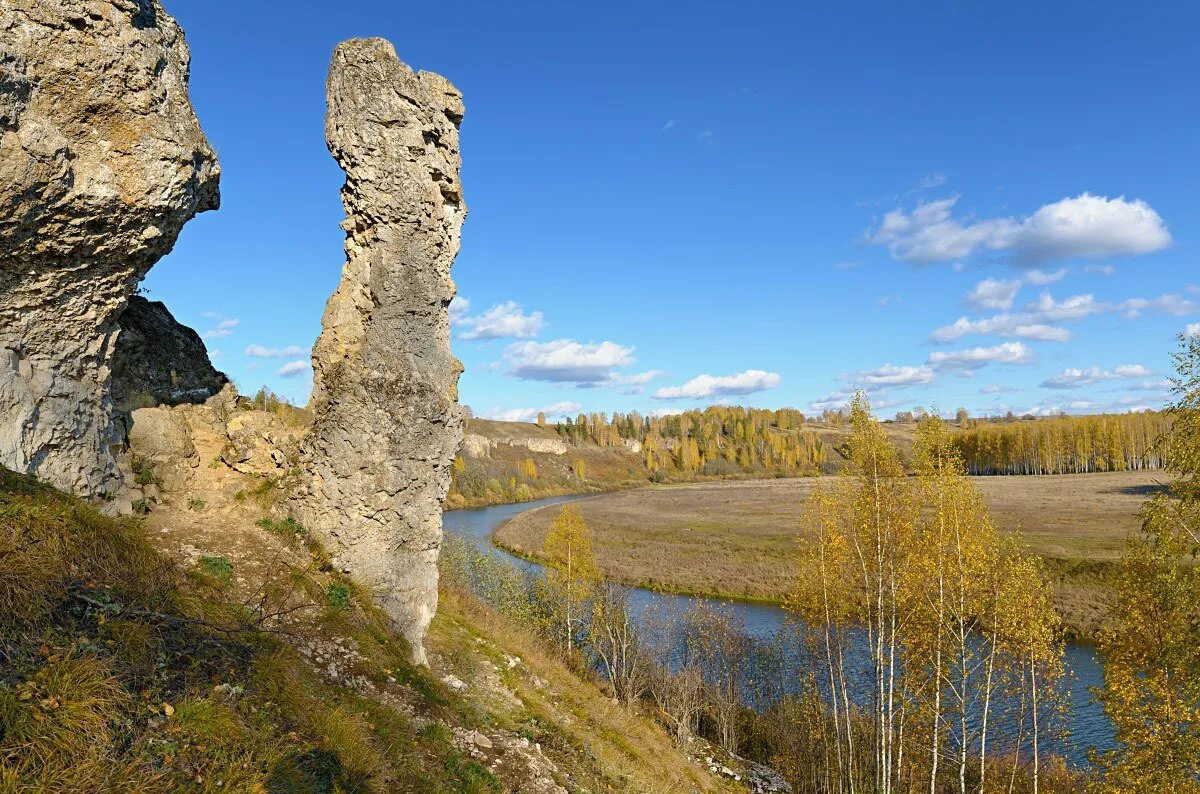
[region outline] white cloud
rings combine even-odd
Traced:
[[[706,143],[711,142],[713,138],[713,134],[711,130],[705,129],[697,133],[696,138],[697,142]]]
[[[1033,359],[1033,351],[1026,345],[1020,342],[1009,342],[990,347],[978,347],[955,351],[933,351],[927,361],[927,366],[937,370],[957,369],[970,371],[994,363],[1000,363],[1013,365],[1030,363]]]
[[[215,312],[206,312],[201,315],[206,318],[218,321],[215,326],[203,332],[202,337],[210,339],[219,339],[229,337],[240,324],[240,320],[235,318],[227,318]]]
[[[884,296],[876,300],[876,306],[880,308],[886,308],[900,303],[902,300],[901,296],[897,295],[892,295],[888,296]]]
[[[256,343],[250,345],[245,348],[244,353],[246,356],[256,358],[289,358],[305,354],[310,351],[296,345],[292,345],[282,348],[270,348]]]
[[[908,386],[931,383],[935,378],[935,374],[929,366],[897,366],[888,364],[872,370],[863,371],[844,376],[844,379],[858,386],[884,388],[904,387]]]
[[[1140,364],[1124,364],[1116,367],[1112,370],[1103,370],[1094,366],[1087,369],[1067,368],[1063,372],[1044,381],[1040,385],[1045,388],[1062,389],[1072,389],[1107,381],[1144,378],[1157,374]]]
[[[998,384],[988,384],[979,389],[979,394],[994,394],[1009,393],[1018,391],[1016,388]]]
[[[1173,390],[1174,384],[1169,379],[1158,379],[1160,380],[1143,381],[1137,384],[1128,386],[1129,390],[1138,391],[1161,392]]]
[[[603,385],[614,377],[616,368],[634,363],[633,349],[610,341],[598,343],[581,343],[567,338],[545,342],[525,342],[508,345],[503,354],[509,374],[522,379],[555,382],[573,382],[580,386],[592,386]]]
[[[946,181],[946,177],[944,173],[938,172],[930,172],[923,177],[918,183],[918,190],[927,190],[936,188],[942,186]]]
[[[1038,322],[1029,314],[1010,314],[1005,313],[972,321],[965,317],[960,318],[950,325],[935,329],[930,336],[930,340],[936,343],[947,343],[968,335],[996,335],[1041,341],[1053,341],[1064,342],[1070,340],[1073,335],[1067,329]]]
[[[506,410],[497,408],[488,409],[481,414],[482,418],[511,422],[535,422],[539,413],[544,413],[549,421],[579,412],[582,407],[578,402],[562,401],[539,408],[519,408]]]
[[[700,375],[680,386],[661,388],[654,392],[654,398],[662,400],[697,399],[718,396],[745,395],[777,387],[781,380],[779,374],[760,370],[747,370],[740,373],[724,376]]]
[[[836,263],[834,267],[839,270],[851,270],[856,269],[861,266],[861,263],[853,261],[842,261],[837,263]]]
[[[1185,331],[1185,336],[1200,336],[1200,323],[1191,323],[1186,326]]]
[[[1017,294],[1023,283],[1021,279],[1005,280],[989,279],[977,283],[973,290],[968,294],[966,299],[968,304],[977,309],[1010,309]]]
[[[1084,268],[1084,272],[1090,274],[1097,274],[1107,276],[1115,275],[1116,271],[1115,266],[1108,264],[1104,265],[1090,265]]]
[[[524,314],[520,305],[512,301],[508,301],[494,305],[479,315],[466,315],[465,308],[461,310],[454,321],[457,326],[467,329],[459,334],[459,338],[466,340],[487,340],[503,338],[531,338],[539,334],[545,324],[542,312],[536,311],[529,314]]]
[[[284,378],[290,378],[299,376],[308,372],[310,368],[310,363],[305,360],[296,360],[283,365],[277,372],[278,376]]]
[[[467,315],[470,307],[470,299],[460,296],[455,296],[451,301],[448,307],[449,318],[452,325],[457,325],[460,320]]]
[[[868,235],[868,241],[886,246],[894,258],[917,266],[964,259],[980,253],[992,252],[1004,254],[1016,264],[1027,266],[1057,260],[1145,254],[1165,248],[1172,241],[1167,227],[1156,211],[1140,199],[1110,198],[1083,193],[1042,207],[1024,218],[996,218],[969,222],[951,217],[958,196],[920,204],[910,212],[899,208],[887,213],[878,227]]]
[[[1037,269],[1031,269],[1025,273],[1024,278],[1027,283],[1039,286],[1048,285],[1062,280],[1069,272],[1068,268],[1061,268],[1054,271],[1045,271]]]
[[[1174,316],[1180,316],[1190,313],[1196,309],[1193,302],[1181,296],[1172,294],[1164,294],[1152,299],[1136,298],[1127,299],[1116,306],[1116,310],[1122,312],[1124,316],[1131,319],[1140,317],[1142,311],[1148,310],[1156,310]]]
[[[1177,294],[1165,294],[1153,299],[1132,298],[1116,303],[1097,301],[1092,294],[1074,295],[1058,301],[1047,291],[1043,291],[1037,300],[1026,305],[1023,311],[1015,313],[1003,313],[980,319],[959,318],[952,324],[935,329],[930,336],[930,342],[945,343],[970,335],[997,335],[1045,341],[1069,341],[1071,332],[1050,323],[1077,321],[1098,314],[1120,313],[1128,319],[1138,318],[1145,311],[1155,311],[1176,316],[1187,314],[1196,310],[1194,302]]]

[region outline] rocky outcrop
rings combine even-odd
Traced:
[[[329,540],[338,564],[375,591],[392,620],[410,642],[416,661],[424,661],[422,641],[437,602],[437,560],[441,539],[441,510],[464,423],[457,401],[457,380],[462,367],[451,353],[447,307],[455,292],[450,273],[465,212],[459,182],[458,126],[464,113],[461,95],[443,76],[411,71],[383,39],[344,41],[334,52],[327,85],[326,139],[332,154],[347,176],[342,192],[347,259],[338,288],[326,305],[322,332],[313,350],[313,428],[302,442],[301,467],[308,475],[293,507],[303,523]]]
[[[0,3],[0,464],[41,477],[62,488],[87,495],[115,491],[121,482],[113,454],[122,443],[123,423],[115,419],[109,381],[121,314],[150,266],[171,249],[184,223],[197,213],[218,206],[218,166],[188,99],[189,53],[180,28],[155,0],[5,0]]]
[[[112,362],[112,394],[116,410],[123,413],[151,406],[203,402],[218,392],[227,382],[225,375],[214,368],[210,361],[202,339],[194,330],[178,323],[163,303],[150,301],[135,294],[117,321],[120,329]]]

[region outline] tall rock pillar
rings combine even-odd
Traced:
[[[301,520],[332,543],[336,563],[370,588],[413,648],[415,660],[424,662],[423,638],[437,603],[437,564],[442,528],[441,507],[449,486],[451,464],[462,437],[463,420],[456,396],[461,366],[451,353],[448,307],[456,289],[450,275],[466,210],[459,185],[459,126],[464,112],[461,95],[446,78],[427,72],[412,72],[384,39],[355,39],[340,44],[334,52],[327,83],[326,137],[330,151],[347,176],[341,193],[345,209],[346,261],[339,286],[326,305],[322,332],[312,352],[314,427],[302,443],[302,466],[308,474],[294,505]]]

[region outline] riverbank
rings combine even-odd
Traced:
[[[608,578],[659,591],[762,603],[779,603],[791,588],[791,559],[803,517],[804,503],[816,484],[813,478],[728,481],[661,486],[594,496],[577,503],[592,532],[597,561]],[[1107,592],[1127,535],[1138,528],[1137,514],[1143,502],[1160,484],[1153,471],[1094,474],[974,478],[1000,529],[1019,534],[1022,544],[1042,559],[1054,586],[1055,603],[1071,636],[1085,639],[1094,636],[1107,614]],[[494,542],[512,554],[536,561],[554,510],[538,507],[515,516],[496,530]]]
[[[1086,767],[1090,749],[1105,749],[1112,746],[1112,727],[1099,704],[1092,701],[1091,688],[1103,684],[1103,669],[1094,647],[1086,642],[1067,642],[1064,661],[1070,674],[1064,684],[1069,705],[1068,735],[1054,740],[1047,749],[1065,755],[1075,769]],[[528,514],[540,515],[549,523],[562,504],[570,502],[587,513],[594,504],[604,502],[616,495],[609,494],[586,497],[566,497],[523,505],[506,505],[480,509],[448,512],[445,516],[446,533],[471,540],[481,550],[520,565],[514,554],[493,544],[495,534],[515,519]],[[749,637],[769,643],[777,638],[789,619],[788,614],[778,606],[760,599],[728,598],[718,595],[716,600],[732,603],[707,605],[735,617]],[[683,614],[694,601],[708,601],[704,594],[670,594],[657,590],[634,588],[628,596],[632,614],[641,615],[648,609],[661,608],[673,614]],[[536,565],[537,561],[533,555],[523,554],[521,558]],[[655,491],[640,491],[627,496],[649,496]],[[661,491],[685,490],[665,488]]]

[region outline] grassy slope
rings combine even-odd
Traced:
[[[651,791],[640,782],[676,779],[698,790],[717,790],[722,785],[683,757],[654,723],[612,710],[598,688],[537,653],[518,636],[512,651],[493,617],[476,605],[469,609],[451,596],[433,625],[432,652],[462,670],[486,668],[491,658],[523,657],[510,675],[546,684],[520,707],[502,707],[518,698],[486,698],[475,686],[459,692],[430,671],[408,665],[408,649],[357,585],[331,572],[319,544],[291,535],[291,550],[305,565],[282,564],[264,527],[260,544],[280,570],[248,603],[235,599],[237,573],[227,558],[208,556],[186,570],[157,551],[141,520],[106,518],[84,503],[0,468],[0,791],[177,791],[314,792],[554,790],[555,782],[571,789]],[[535,726],[553,762],[541,765],[541,752],[520,745],[513,728],[524,720]],[[490,749],[463,737],[483,735]],[[165,506],[157,519],[170,520]]]
[[[593,531],[595,549],[602,568],[613,578],[664,590],[776,601],[790,588],[790,558],[803,515],[803,502],[816,483],[811,479],[691,484],[600,496],[576,503]],[[1137,527],[1137,511],[1156,483],[1156,472],[1077,475],[975,478],[1000,528],[1020,533],[1032,552],[1042,557],[1055,580],[1057,604],[1067,623],[1083,636],[1092,633],[1105,614],[1106,581],[1121,551],[1125,536]],[[498,544],[525,556],[537,554],[556,509],[548,508],[519,515],[496,532]]]

